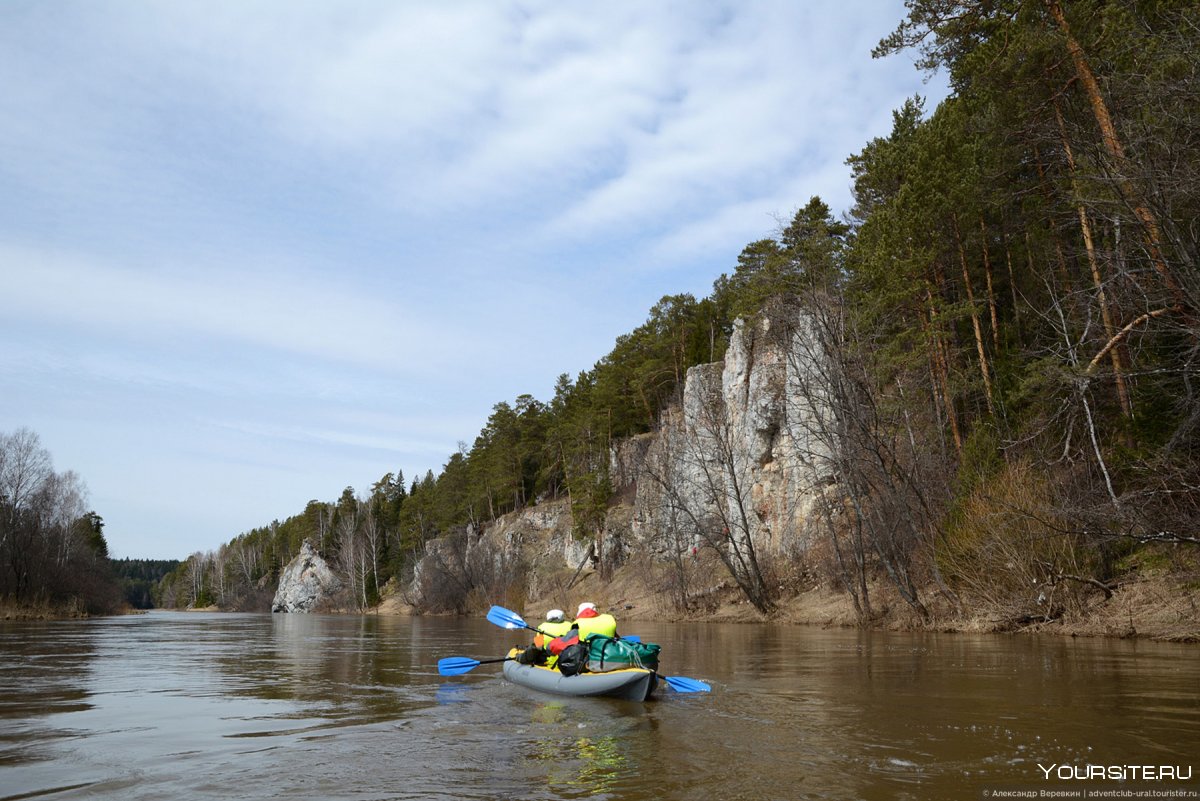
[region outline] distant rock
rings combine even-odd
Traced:
[[[305,539],[299,554],[284,568],[271,608],[273,612],[307,613],[312,611],[322,602],[340,590],[343,585],[325,561],[316,551],[311,541]]]

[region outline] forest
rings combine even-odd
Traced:
[[[119,585],[125,604],[132,609],[144,610],[154,608],[154,593],[162,579],[180,567],[180,560],[166,560],[121,558],[109,560],[110,567]]]
[[[0,432],[0,614],[19,617],[55,617],[111,614],[126,609],[146,609],[154,607],[153,594],[163,577],[180,567],[178,560],[110,559],[103,518],[88,506],[88,486],[75,471],[55,472],[52,457],[36,433],[24,427],[10,434]]]
[[[335,501],[312,501],[295,516],[240,534],[215,552],[194,554],[157,587],[161,605],[247,607],[258,603],[306,537],[347,577],[352,606],[371,608],[390,587],[403,591],[430,542],[468,539],[509,512],[552,499],[568,499],[575,533],[583,542],[595,538],[616,499],[609,470],[614,444],[660,427],[665,411],[678,406],[688,368],[722,359],[738,318],[753,319],[769,306],[795,310],[817,334],[829,366],[818,380],[834,411],[823,431],[837,487],[817,572],[849,597],[863,623],[874,619],[870,583],[886,582],[924,619],[931,595],[958,609],[985,608],[1014,620],[1052,617],[1112,594],[1133,576],[1172,575],[1182,593],[1200,587],[1200,459],[1198,272],[1200,224],[1200,9],[1192,1],[908,0],[908,15],[875,50],[876,57],[915,52],[921,69],[947,71],[953,93],[932,111],[916,96],[894,111],[892,130],[848,155],[854,204],[837,215],[817,196],[808,200],[781,229],[747,245],[706,297],[667,295],[592,368],[559,378],[552,398],[500,401],[472,444],[462,443],[435,475],[387,474],[362,492],[348,486]],[[494,559],[443,567],[445,591],[430,606],[461,611],[519,577],[521,566]],[[787,583],[754,581],[752,604],[768,613]],[[1040,587],[1036,603],[1020,587]]]
[[[121,590],[110,570],[103,518],[87,507],[87,486],[75,471],[54,472],[50,453],[43,447],[37,434],[24,427],[10,434],[0,432],[0,599],[8,613],[26,614],[35,609],[47,614],[111,614],[121,607]]]

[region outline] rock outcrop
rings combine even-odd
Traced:
[[[286,567],[281,575],[279,585],[272,603],[272,612],[310,613],[342,588],[342,583],[315,549],[311,541],[306,539],[299,553]]]
[[[801,311],[780,308],[768,312],[751,322],[737,321],[724,360],[688,369],[681,406],[663,411],[658,430],[615,443],[610,454],[609,478],[617,500],[608,510],[602,535],[604,560],[619,563],[641,549],[666,557],[708,544],[720,546],[723,539],[749,538],[756,553],[791,553],[805,549],[812,539],[814,503],[834,480],[830,457],[832,421],[825,391],[830,368],[811,319]],[[595,552],[573,536],[569,501],[560,498],[507,515],[467,541],[468,551],[483,547],[489,558],[519,554],[526,565],[578,569]],[[416,570],[419,578],[426,560],[434,560],[444,544],[433,540]],[[526,578],[532,595],[540,591],[538,570],[530,570]],[[413,581],[414,597],[421,597],[420,581]]]
[[[696,366],[688,370],[681,408],[667,413],[637,472],[632,535],[658,551],[681,550],[726,537],[750,537],[758,553],[803,550],[810,537],[810,517],[815,497],[829,482],[829,420],[822,373],[825,369],[822,351],[810,321],[803,314],[779,312],[752,323],[737,321],[724,362]]]

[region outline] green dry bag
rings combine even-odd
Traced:
[[[604,672],[637,667],[658,670],[660,646],[653,643],[630,642],[593,633],[586,641],[589,648],[588,661],[588,670],[592,672]]]

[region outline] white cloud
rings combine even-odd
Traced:
[[[420,221],[444,214],[554,217],[542,235],[577,240],[632,225],[635,230],[690,224],[720,206],[743,207],[749,199],[770,197],[794,175],[812,167],[801,158],[817,139],[826,145],[808,161],[844,160],[878,116],[879,65],[866,58],[871,45],[894,24],[875,2],[843,2],[835,13],[817,14],[806,4],[772,3],[681,5],[610,4],[601,9],[552,3],[359,4],[222,5],[180,2],[92,17],[87,24],[103,28],[94,39],[114,41],[112,47],[85,51],[81,62],[97,74],[47,72],[37,56],[10,56],[28,80],[19,118],[50,121],[59,153],[77,154],[59,180],[120,191],[119,175],[159,183],[150,194],[178,199],[197,191],[167,164],[144,163],[120,145],[167,134],[163,112],[179,103],[239,121],[283,147],[300,147],[289,159],[336,164],[362,182],[359,191],[395,200],[398,213]],[[129,86],[126,106],[104,102],[117,82]],[[902,62],[897,67],[910,85],[915,77]],[[34,129],[20,139],[36,149]],[[79,164],[87,175],[71,177]]]
[[[259,505],[360,481],[406,452],[414,471],[438,466],[459,440],[472,441],[495,401],[551,388],[555,374],[586,369],[664,293],[704,290],[746,243],[774,233],[777,221],[818,193],[833,205],[848,197],[845,158],[890,125],[890,111],[921,84],[908,62],[869,62],[868,49],[903,16],[903,3],[696,2],[572,4],[542,0],[464,0],[452,3],[211,2],[178,0],[160,4],[0,4],[0,80],[5,86],[6,112],[0,131],[0,327],[1,413],[61,444],[55,460],[78,467],[119,521],[137,518],[130,464],[163,464],[188,480],[154,484],[167,500],[151,511],[156,522],[192,505],[184,490],[216,498],[255,481],[255,466],[264,466],[262,501],[243,498],[199,548],[298,508]]]
[[[230,345],[270,348],[336,362],[347,362],[384,370],[427,372],[438,368],[467,345],[455,329],[436,317],[437,313],[400,300],[371,296],[335,275],[307,275],[296,270],[281,272],[245,264],[234,270],[201,262],[179,262],[159,267],[116,266],[97,259],[54,251],[0,245],[0,265],[7,277],[6,290],[0,298],[0,308],[13,317],[31,317],[94,330],[121,331],[136,337],[198,337]],[[399,344],[416,341],[423,343],[420,349],[400,350]]]

